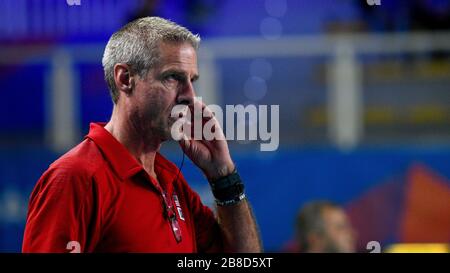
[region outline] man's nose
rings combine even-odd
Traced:
[[[195,91],[194,86],[192,82],[188,82],[188,83],[184,85],[182,89],[180,91],[178,96],[177,101],[178,104],[193,105],[195,96]]]

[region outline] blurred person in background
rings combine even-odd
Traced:
[[[317,253],[350,253],[355,252],[356,247],[355,234],[351,224],[344,210],[338,205],[328,201],[313,201],[303,206],[299,212],[296,219],[296,229],[297,247],[300,252]]]

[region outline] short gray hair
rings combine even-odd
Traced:
[[[157,17],[143,17],[135,20],[125,25],[111,36],[107,44],[103,55],[102,62],[106,82],[110,91],[113,102],[116,103],[119,97],[119,93],[116,87],[114,79],[114,66],[118,63],[125,63],[130,66],[132,73],[137,73],[140,77],[144,77],[151,68],[159,62],[159,54],[158,47],[161,42],[184,43],[190,43],[197,51],[200,41],[200,37],[192,33],[186,28],[168,20]]]

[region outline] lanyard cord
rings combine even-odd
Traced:
[[[180,166],[178,167],[178,171],[176,176],[172,183],[172,184],[176,182],[177,181],[179,176],[181,172],[181,170],[184,164],[185,158],[185,154],[183,151],[182,160]]]

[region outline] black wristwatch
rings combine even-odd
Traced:
[[[214,180],[210,180],[209,182],[211,186],[212,192],[215,198],[217,205],[222,206],[230,206],[238,203],[246,198],[244,191],[244,185],[236,169],[231,173],[232,174]]]

